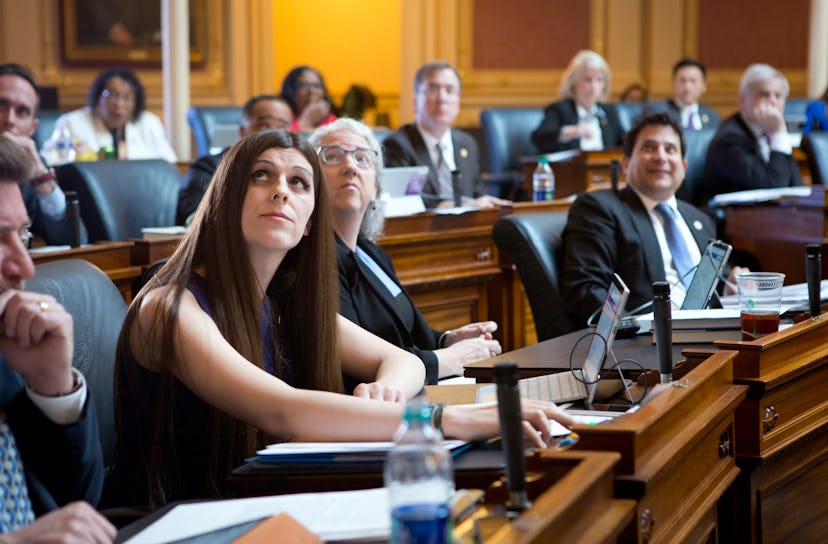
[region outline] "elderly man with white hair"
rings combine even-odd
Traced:
[[[789,92],[789,83],[782,73],[767,64],[753,64],[747,68],[741,79],[739,91],[739,111],[722,124],[711,142],[707,155],[702,191],[706,200],[718,194],[751,189],[797,186],[803,184],[796,161],[792,155],[792,149],[783,114],[785,102]]]

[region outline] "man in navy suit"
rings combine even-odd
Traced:
[[[719,194],[745,190],[791,187],[803,185],[796,159],[792,156],[792,146],[784,117],[785,102],[790,89],[788,81],[782,73],[768,64],[752,64],[745,71],[741,78],[739,90],[739,111],[724,121],[716,133],[708,148],[702,185],[702,197],[704,202]]]
[[[672,71],[673,98],[651,103],[647,109],[648,113],[666,112],[677,121],[684,130],[699,130],[719,127],[721,120],[719,114],[711,108],[699,102],[706,91],[706,66],[700,62],[686,57],[675,64]]]
[[[15,499],[0,501],[0,529],[19,542],[56,541],[60,538],[80,542],[111,542],[116,529],[90,506],[99,500],[103,481],[102,454],[94,406],[82,375],[72,368],[73,340],[73,319],[54,298],[41,294],[23,291],[23,282],[34,274],[34,266],[22,242],[28,237],[29,220],[18,183],[31,174],[29,159],[14,141],[0,138],[0,436],[0,457],[3,461],[0,496]],[[22,486],[14,483],[21,472],[26,477]]]
[[[383,144],[385,167],[414,166],[429,166],[429,172],[421,193],[428,208],[453,206],[452,172],[458,172],[460,176],[458,183],[463,205],[486,207],[511,204],[510,202],[486,194],[486,187],[480,177],[478,145],[470,135],[460,130],[451,128],[459,112],[461,85],[459,75],[455,68],[446,62],[436,61],[424,64],[417,72],[414,80],[415,100],[415,123],[405,125],[387,137]]]
[[[620,191],[606,190],[582,193],[571,206],[563,235],[564,257],[561,281],[567,315],[576,327],[586,327],[588,317],[602,306],[613,273],[618,273],[631,290],[627,308],[632,310],[652,300],[651,284],[657,280],[671,283],[671,302],[679,307],[686,293],[685,279],[691,277],[686,272],[682,274],[671,249],[670,231],[678,238],[691,269],[700,260],[703,249],[716,232],[712,219],[702,211],[687,203],[676,199],[675,193],[683,181],[686,167],[684,142],[680,128],[675,120],[664,112],[639,118],[625,137],[623,165],[628,185]],[[743,271],[734,267],[731,275]]]

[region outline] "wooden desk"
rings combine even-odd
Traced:
[[[456,215],[444,215],[431,212],[412,216],[388,219],[384,233],[377,241],[393,260],[399,279],[431,327],[437,329],[450,329],[472,322],[490,319],[488,285],[501,274],[498,264],[498,253],[491,236],[492,226],[501,213],[500,209],[490,209]]]
[[[493,368],[495,363],[502,361],[514,361],[518,366],[521,378],[570,370],[570,354],[577,341],[592,329],[584,329],[509,352],[505,352],[496,357],[470,364],[465,366],[464,376],[474,378],[479,382],[493,382]],[[646,369],[657,369],[658,365],[656,347],[652,343],[652,336],[647,334],[628,339],[617,339],[614,343],[613,350],[617,360],[630,359],[637,361]],[[581,342],[573,357],[572,367],[581,368],[589,342],[589,337]],[[689,345],[673,344],[673,362],[683,359],[682,349],[687,349]],[[631,364],[621,365],[625,372],[632,370],[632,375],[637,375],[639,368]],[[702,348],[706,345],[694,344],[692,348]]]
[[[737,350],[733,365],[734,382],[748,387],[747,399],[736,410],[736,460],[742,472],[732,492],[733,523],[722,539],[735,542],[824,542],[828,533],[828,398],[825,393],[828,376],[828,314],[822,314],[822,321],[805,321],[785,330],[751,342],[715,342],[720,349]]]
[[[828,249],[828,215],[826,215],[826,195],[824,186],[813,186],[811,196],[749,206],[730,206],[726,208],[725,232],[734,248],[748,252],[756,257],[763,270],[786,273],[785,284],[801,283],[805,281],[805,246],[808,242],[821,244],[824,252]],[[828,259],[823,259],[823,275],[828,274]]]
[[[576,156],[568,160],[550,163],[555,176],[556,180],[555,197],[564,198],[597,188],[610,186],[610,166],[613,159],[620,161],[624,152],[619,148],[597,151],[582,151]],[[521,171],[524,177],[523,188],[526,193],[532,195],[532,175],[537,165],[537,156],[533,157],[524,157],[520,158]],[[620,176],[619,181],[623,181],[623,173],[619,172]]]
[[[142,269],[132,263],[131,254],[133,243],[129,241],[123,242],[102,242],[86,245],[82,247],[47,253],[36,253],[30,254],[35,265],[50,262],[66,259],[80,259],[88,261],[96,266],[106,273],[122,294],[128,304],[132,298],[132,282],[141,276]]]

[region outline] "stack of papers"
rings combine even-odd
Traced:
[[[227,500],[178,505],[160,519],[129,540],[127,544],[156,544],[173,542],[235,526],[281,513],[288,514],[323,540],[357,540],[361,542],[375,540],[386,541],[390,536],[390,507],[387,490],[381,488],[365,490],[321,493],[308,493],[245,499]]]
[[[790,187],[767,189],[759,189],[720,194],[715,196],[709,201],[709,205],[715,207],[742,204],[749,204],[773,201],[786,198],[801,198],[810,196],[811,192],[811,187],[807,186]]]
[[[287,443],[272,444],[257,452],[260,461],[271,463],[319,463],[342,462],[374,462],[384,460],[386,455],[394,446],[394,442],[285,442]],[[443,440],[443,446],[450,451],[452,455],[456,455],[470,447],[470,443],[462,440]]]
[[[672,342],[677,343],[711,343],[715,340],[740,340],[740,313],[738,308],[725,308],[723,309],[686,310],[673,310],[672,315]],[[652,324],[653,314],[649,313],[636,318],[643,330],[653,332],[653,341],[655,344],[655,332]]]

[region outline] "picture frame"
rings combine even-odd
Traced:
[[[59,2],[60,8],[59,19],[62,63],[68,66],[134,65],[147,67],[160,66],[162,57],[161,38],[161,0],[144,0],[128,2],[121,0],[64,0]],[[207,0],[190,0],[190,64],[205,63],[207,46]]]

